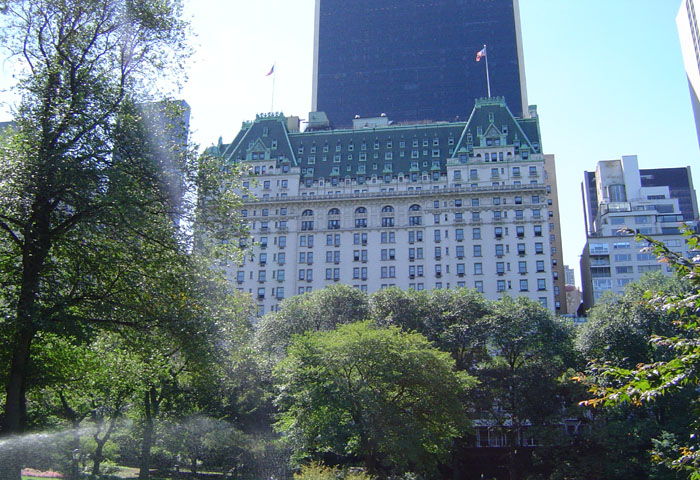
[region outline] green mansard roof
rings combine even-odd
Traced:
[[[208,152],[221,155],[233,162],[271,160],[300,167],[303,178],[353,178],[403,174],[440,172],[445,174],[447,158],[464,157],[469,163],[478,161],[473,149],[494,145],[515,146],[520,152],[541,153],[537,118],[515,119],[502,98],[478,99],[467,122],[444,122],[414,125],[393,125],[370,128],[329,130],[304,132],[290,132],[287,127],[287,119],[281,114],[258,115],[254,122],[246,122],[232,143],[209,148]]]

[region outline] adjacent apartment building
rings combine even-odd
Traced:
[[[298,118],[274,114],[261,115],[246,124],[231,143],[211,147],[208,152],[249,167],[245,184],[251,192],[239,213],[250,221],[250,237],[239,241],[252,249],[242,264],[225,266],[229,280],[240,290],[250,293],[258,304],[258,315],[277,309],[282,299],[340,282],[369,293],[390,286],[416,290],[461,287],[474,288],[494,300],[505,294],[527,296],[558,312],[565,313],[566,307],[557,200],[553,187],[554,159],[541,153],[539,127],[535,108],[527,119],[515,118],[501,97],[478,99],[468,121],[415,124],[392,124],[387,117],[356,119],[353,128],[331,130],[324,115],[312,114],[308,129],[301,133]]]
[[[676,19],[682,55],[688,82],[689,89],[696,126],[696,131],[699,143],[700,141],[700,30],[698,26],[698,21],[696,13],[697,7],[700,7],[700,1],[696,0],[682,0]]]
[[[476,98],[487,96],[485,61],[476,62],[476,53],[486,45],[490,77],[491,96],[503,96],[516,118],[528,115],[518,0],[442,0],[420,1],[390,0],[316,0],[312,110],[325,112],[333,128],[350,127],[354,116],[377,117],[384,113],[394,121],[465,121]]]
[[[585,172],[582,189],[587,235],[587,240],[581,259],[581,271],[584,307],[589,308],[607,291],[621,293],[627,283],[639,279],[644,273],[653,271],[670,272],[667,267],[659,263],[652,253],[640,250],[647,246],[646,242],[636,242],[633,232],[648,235],[663,242],[670,248],[687,256],[689,251],[679,229],[683,223],[695,229],[698,219],[698,207],[689,167],[675,168],[639,169],[637,156],[623,156],[620,160],[599,161],[595,172]]]

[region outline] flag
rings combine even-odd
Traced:
[[[484,46],[476,55],[476,61],[479,62],[481,58],[486,56],[486,46]]]
[[[269,76],[273,74],[274,73],[275,65],[273,64],[272,68],[270,70],[266,75],[267,76]]]

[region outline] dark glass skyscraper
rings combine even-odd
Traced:
[[[518,0],[316,0],[313,94],[312,111],[325,111],[333,127],[350,126],[355,115],[370,117],[385,113],[393,121],[443,121],[466,120],[474,105],[475,98],[488,96],[484,61],[475,62],[476,54],[486,43],[492,96],[503,96],[515,117],[527,113],[527,104],[518,5]]]

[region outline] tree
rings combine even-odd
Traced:
[[[512,298],[507,296],[493,303],[491,312],[488,316],[488,359],[478,365],[475,374],[481,386],[478,390],[479,416],[489,426],[497,428],[506,439],[508,451],[508,465],[509,477],[513,480],[519,476],[522,447],[528,445],[534,431],[544,427],[553,426],[559,429],[565,403],[561,390],[560,378],[571,364],[573,348],[571,330],[564,324],[554,319],[551,313],[536,302],[524,297]]]
[[[184,125],[174,123],[177,112],[167,122],[175,132],[147,128],[142,119],[146,116],[141,106],[155,87],[179,78],[186,55],[186,23],[182,21],[180,0],[99,0],[88,2],[73,0],[3,0],[0,10],[4,16],[1,42],[21,63],[18,87],[22,99],[16,110],[13,128],[3,135],[0,149],[0,256],[3,305],[10,312],[2,317],[9,367],[5,377],[5,409],[1,424],[4,436],[23,432],[27,417],[25,395],[29,385],[32,340],[42,331],[87,337],[97,329],[115,325],[147,327],[153,320],[129,309],[135,296],[144,299],[163,271],[179,271],[190,262],[186,254],[191,245],[176,224],[190,209],[191,192],[181,191],[181,198],[173,197],[173,170],[183,179],[181,185],[189,189],[198,188],[205,198],[214,191],[227,193],[215,207],[212,202],[201,201],[199,215],[205,228],[224,212],[228,221],[219,223],[213,238],[224,238],[239,227],[229,210],[233,180],[215,159],[204,158],[198,166],[187,146],[182,144]],[[17,463],[2,471],[4,478],[19,479]]]
[[[366,322],[340,326],[336,331],[312,332],[294,338],[286,359],[275,369],[280,392],[277,402],[281,412],[277,427],[292,442],[297,458],[327,454],[337,460],[361,459],[371,475],[381,470],[430,470],[448,450],[452,439],[463,433],[466,426],[464,406],[461,400],[466,390],[474,385],[473,378],[454,370],[454,362],[447,353],[438,351],[421,334],[404,332],[396,327],[378,328]]]
[[[576,348],[587,359],[596,359],[603,362],[613,362],[618,365],[631,368],[642,362],[652,362],[658,359],[655,355],[662,354],[649,341],[650,335],[673,335],[679,332],[673,325],[678,316],[671,312],[660,309],[644,298],[647,291],[652,291],[666,295],[688,293],[690,285],[676,278],[670,278],[660,273],[646,274],[640,281],[627,284],[623,295],[611,295],[603,297],[588,313],[588,318],[578,333],[576,340]]]
[[[282,357],[294,334],[300,334],[312,331],[331,330],[342,324],[350,323],[364,320],[368,317],[368,304],[367,295],[360,291],[347,285],[333,285],[323,289],[292,297],[284,300],[281,305],[279,311],[270,313],[261,319],[256,330],[256,340],[262,349],[277,358]]]
[[[4,235],[3,255],[7,264],[15,264],[6,274],[6,282],[12,291],[9,303],[14,305],[12,359],[7,387],[3,430],[7,433],[21,433],[25,417],[24,394],[31,341],[44,324],[63,320],[67,309],[79,302],[80,295],[65,299],[50,298],[52,285],[52,274],[60,272],[60,259],[57,255],[62,243],[79,230],[89,247],[94,247],[88,235],[100,230],[79,228],[91,225],[124,232],[138,227],[133,223],[146,212],[144,207],[167,211],[166,195],[153,183],[157,178],[156,165],[132,162],[131,143],[125,142],[134,126],[134,103],[140,82],[156,73],[161,63],[174,53],[182,50],[185,24],[179,20],[180,6],[174,2],[132,2],[52,0],[43,2],[28,0],[5,0],[2,10],[6,17],[2,40],[12,53],[22,59],[25,72],[18,86],[23,96],[16,113],[14,134],[0,151],[3,180],[0,184],[0,230]],[[153,239],[164,240],[161,234]]]
[[[490,306],[483,295],[472,289],[437,289],[430,291],[401,290],[397,288],[387,288],[374,293],[370,298],[370,309],[373,320],[380,326],[396,325],[406,330],[414,330],[423,334],[440,349],[451,353],[459,370],[469,370],[474,368],[479,361],[485,358],[488,324],[485,320],[490,310]]]
[[[690,289],[683,291],[648,291],[643,298],[643,305],[656,317],[673,319],[674,325],[670,332],[667,326],[661,334],[652,333],[648,338],[651,348],[647,350],[650,359],[634,366],[615,358],[607,362],[594,360],[578,379],[590,387],[595,398],[583,402],[586,406],[611,408],[621,405],[655,405],[668,396],[672,399],[681,398],[696,405],[699,399],[697,386],[700,382],[700,371],[698,360],[700,356],[700,345],[697,340],[700,335],[700,325],[698,314],[700,310],[700,266],[696,258],[688,259],[672,251],[661,242],[639,234],[636,239],[648,241],[648,250],[652,251],[659,257],[659,261],[667,264],[675,270],[677,276],[690,283]],[[684,441],[667,434],[657,439],[653,459],[686,474],[693,479],[700,479],[700,445],[695,434],[691,435]],[[686,240],[689,250],[698,251],[700,237],[685,229]],[[694,433],[700,425],[691,419],[687,425]]]

